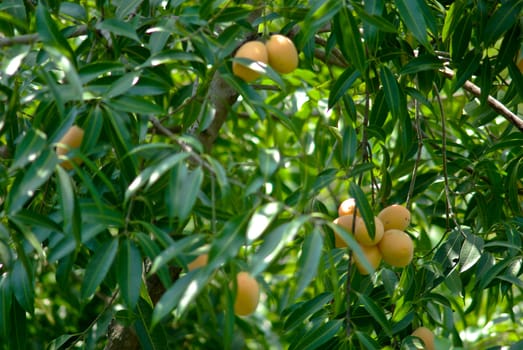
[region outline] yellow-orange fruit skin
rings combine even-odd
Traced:
[[[363,219],[358,217],[356,227],[354,234],[356,239],[360,244],[365,245],[372,246],[378,244],[381,240],[384,234],[384,228],[382,223],[380,219],[374,216],[375,226],[375,231],[374,238],[371,237],[365,224]]]
[[[247,316],[251,314],[256,310],[259,300],[260,292],[258,283],[249,273],[245,272],[239,272],[236,277],[237,285],[237,291],[235,299],[234,310],[235,314],[239,316]]]
[[[80,147],[82,143],[84,135],[84,130],[74,124],[64,135],[57,145],[56,150],[57,156],[66,155],[71,149],[75,149]],[[61,166],[65,169],[69,170],[73,169],[73,165],[70,161],[66,160],[61,163]],[[78,164],[80,164],[81,160],[77,158],[72,160]]]
[[[273,69],[282,74],[290,73],[296,69],[299,62],[297,49],[291,39],[285,36],[280,34],[276,34],[271,36],[269,40],[265,44],[268,52],[269,64]]]
[[[259,41],[249,41],[240,46],[235,55],[236,58],[246,58],[250,59],[254,61],[259,61],[268,64],[269,59],[267,50],[265,44]],[[233,62],[232,66],[233,74],[237,76],[247,82],[251,82],[258,78],[261,74],[238,62]]]
[[[194,269],[202,267],[208,264],[208,254],[205,253],[200,255],[190,263],[187,265],[189,271],[196,270]]]
[[[424,348],[422,349],[429,350],[435,350],[435,337],[432,331],[425,327],[418,327],[412,334],[412,336],[415,336],[421,339],[424,343]]]
[[[341,216],[349,215],[353,215],[354,211],[356,211],[356,215],[359,215],[357,209],[355,200],[353,198],[349,198],[345,200],[338,206],[338,215]]]
[[[382,258],[381,254],[377,246],[366,246],[360,244],[360,247],[371,266],[375,269],[380,265]],[[360,260],[359,260],[357,255],[353,253],[354,262],[357,268],[362,275],[367,275],[371,272],[365,268]]]
[[[352,232],[353,220],[354,216],[352,215],[345,215],[337,218],[332,222],[344,228],[347,232]],[[343,248],[347,247],[347,243],[335,232],[335,247],[338,248]]]
[[[379,219],[375,217],[375,232],[374,239],[371,239],[368,231],[363,219],[360,217],[352,215],[346,215],[336,218],[333,222],[338,225],[339,225],[349,232],[353,233],[354,237],[360,244],[367,245],[376,245],[382,239],[384,232],[383,225]],[[336,247],[346,247],[347,245],[336,233],[335,237],[336,241],[335,240]],[[354,231],[352,230],[354,225]]]
[[[395,204],[385,208],[378,214],[378,218],[382,221],[385,231],[392,229],[405,230],[409,226],[411,217],[410,211],[405,207],[401,205]]]
[[[413,242],[409,235],[402,231],[396,229],[386,230],[378,246],[381,253],[383,261],[394,267],[405,267],[412,261],[413,257],[414,247]]]

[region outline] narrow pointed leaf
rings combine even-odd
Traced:
[[[11,277],[10,284],[14,295],[16,299],[22,308],[29,313],[33,314],[34,310],[34,302],[35,294],[33,281],[32,276],[33,275],[32,271],[28,271],[24,265],[21,260],[17,260],[14,264],[13,269],[11,273]]]
[[[142,258],[139,250],[133,242],[129,239],[125,239],[120,244],[120,249],[118,253],[117,266],[117,278],[123,300],[130,309],[134,309],[139,297],[142,274]]]
[[[81,296],[83,300],[87,299],[94,294],[97,288],[102,282],[110,269],[116,256],[118,245],[118,240],[113,238],[98,248],[94,255],[92,256],[86,269],[81,291]]]
[[[323,238],[319,230],[316,227],[311,233],[306,236],[298,263],[297,283],[296,290],[293,298],[298,299],[312,280],[316,277],[323,247]]]

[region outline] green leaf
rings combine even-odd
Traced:
[[[356,23],[355,19],[351,13],[346,7],[342,7],[335,18],[334,25],[334,29],[336,34],[336,38],[339,44],[340,49],[345,57],[351,62],[359,73],[364,73],[366,70],[367,63],[363,48],[362,40],[359,29]]]
[[[488,20],[484,32],[484,41],[486,46],[492,45],[504,33],[518,21],[521,16],[521,12],[523,8],[523,0],[514,0],[512,1],[505,1]]]
[[[8,348],[11,350],[27,350],[27,344],[28,338],[27,333],[27,323],[26,312],[20,304],[15,300],[12,304],[11,315],[11,320],[10,320],[12,332],[8,338]]]
[[[310,217],[303,215],[279,226],[267,234],[266,234],[262,243],[256,252],[252,257],[251,264],[251,272],[253,276],[255,276],[264,271],[267,267],[278,255],[285,245],[292,241],[301,227]]]
[[[141,71],[134,71],[124,75],[120,77],[110,85],[109,89],[105,92],[104,97],[107,98],[113,98],[124,94],[137,84],[140,79]]]
[[[47,345],[46,350],[58,350],[63,349],[63,348],[65,344],[70,342],[73,340],[78,338],[78,335],[74,334],[64,334],[54,339]]]
[[[249,244],[258,239],[281,212],[283,208],[283,204],[279,202],[270,202],[256,209],[256,210],[252,216],[247,227],[246,236]]]
[[[211,275],[212,270],[201,268],[192,271],[180,278],[164,293],[156,305],[153,312],[152,319],[152,326],[156,325],[160,321],[175,308],[178,315],[182,315],[190,304],[207,284]]]
[[[375,226],[375,216],[371,207],[365,195],[360,187],[356,183],[352,182],[349,187],[349,194],[355,201],[359,212],[364,221],[370,237],[374,239],[376,227]]]
[[[58,179],[59,186],[58,187],[59,202],[61,206],[64,223],[64,232],[68,233],[71,232],[75,238],[78,244],[81,242],[81,230],[80,226],[82,221],[76,199],[71,178],[65,170],[61,167],[57,167]]]
[[[330,91],[328,103],[329,108],[332,108],[339,100],[341,98],[347,93],[347,91],[361,75],[360,71],[356,70],[352,68],[348,68],[338,77]]]
[[[153,311],[150,305],[144,299],[140,299],[137,305],[137,309],[138,319],[134,327],[142,349],[145,350],[163,350],[168,342],[168,336],[166,331],[166,327],[162,324],[151,327],[150,321],[152,317]]]
[[[115,14],[118,19],[122,19],[122,20],[126,18],[135,11],[136,11],[137,7],[139,7],[143,1],[144,0],[118,0],[120,1],[116,1],[113,3],[117,4]]]
[[[339,319],[335,319],[325,323],[321,323],[318,327],[308,330],[305,336],[297,339],[298,341],[290,345],[289,350],[296,350],[294,349],[304,350],[317,349],[321,347],[321,345],[332,339],[338,332],[343,326],[343,320]]]
[[[85,222],[94,223],[102,223],[108,227],[124,227],[124,218],[123,213],[117,210],[113,207],[106,204],[97,204],[93,202],[87,201],[81,201],[80,204],[80,210],[82,214],[82,218]]]
[[[103,76],[112,75],[120,75],[125,72],[125,68],[123,64],[116,62],[96,62],[88,64],[81,67],[78,72],[80,80],[84,85],[91,81],[99,78]]]
[[[356,292],[359,301],[369,313],[373,318],[381,326],[381,330],[385,332],[389,337],[392,335],[392,331],[391,326],[384,312],[382,307],[378,306],[374,300],[370,297],[364,294]]]
[[[193,251],[204,244],[204,235],[193,234],[189,236],[176,241],[177,242],[172,243],[164,250],[160,254],[155,254],[156,256],[153,261],[149,274],[154,274],[161,268],[170,262],[174,259],[178,259],[182,256],[187,254]]]
[[[377,350],[381,349],[381,346],[368,334],[360,331],[356,331],[355,334],[363,348],[367,350]]]
[[[9,170],[10,173],[17,169],[22,168],[29,163],[35,161],[39,156],[47,144],[47,138],[45,134],[39,130],[33,129],[29,129],[22,135],[21,139],[16,148],[13,162],[10,167]]]
[[[284,324],[284,328],[286,332],[291,332],[297,327],[301,325],[305,320],[313,315],[320,310],[324,308],[327,304],[333,300],[333,294],[330,292],[324,292],[307,301],[302,303],[291,312],[289,314],[285,320]]]
[[[397,33],[397,27],[388,20],[383,16],[378,14],[382,12],[383,6],[383,2],[378,0],[373,1],[364,3],[365,9],[354,4],[354,8],[359,17],[367,24],[366,28],[373,27],[384,32],[391,33]]]
[[[272,149],[260,148],[258,155],[259,167],[261,172],[265,178],[269,178],[278,168],[281,158],[279,151],[276,149]]]
[[[13,269],[10,276],[10,282],[11,288],[16,299],[22,308],[28,313],[33,314],[34,312],[34,304],[35,294],[33,276],[33,271],[28,271],[24,265],[21,260],[16,260],[13,265]],[[30,265],[28,268],[32,268]]]
[[[383,66],[380,72],[380,76],[383,86],[386,101],[389,108],[394,119],[403,122],[407,119],[407,112],[405,103],[405,99],[400,87],[393,74],[388,67]]]
[[[11,333],[11,321],[10,323],[11,315],[11,307],[13,299],[9,275],[5,274],[0,277],[0,339],[4,339],[8,338]]]
[[[119,97],[106,102],[110,106],[116,110],[130,113],[147,114],[151,114],[156,115],[165,113],[162,107],[142,97],[123,95]]]
[[[156,181],[160,179],[163,174],[170,170],[179,163],[189,157],[188,153],[180,152],[171,155],[163,160],[158,164],[151,165],[143,170],[133,181],[126,190],[125,195],[125,201],[127,201],[134,195],[135,195],[140,188],[147,184],[147,188],[148,187],[152,186]]]
[[[300,40],[297,46],[302,47],[316,34],[318,30],[331,20],[340,10],[342,6],[342,2],[335,0],[330,0],[324,1],[313,2],[303,21]]]
[[[44,2],[39,2],[36,11],[36,27],[39,37],[46,46],[50,46],[58,50],[60,53],[68,58],[69,62],[75,62],[75,56],[71,47],[56,25],[57,21],[53,20],[50,15],[51,11],[47,7]]]
[[[107,31],[114,34],[114,35],[127,37],[140,43],[140,40],[133,25],[129,22],[125,22],[115,18],[104,19],[102,22],[97,23],[96,27],[98,30]]]
[[[249,216],[242,214],[228,221],[223,228],[213,240],[211,246],[209,253],[209,260],[206,269],[212,270],[219,267],[229,259],[237,255],[238,251],[245,242],[245,228]]]
[[[129,309],[134,309],[140,295],[140,291],[142,272],[142,258],[139,250],[133,242],[129,239],[125,239],[120,242],[120,247],[118,252],[117,265],[117,278],[122,297]]]
[[[414,74],[423,71],[431,70],[435,70],[439,69],[443,67],[443,62],[435,56],[426,54],[416,57],[411,60],[400,70],[400,74]]]
[[[169,191],[166,192],[166,198],[167,206],[171,206],[172,215],[173,214],[183,221],[190,215],[200,190],[204,175],[201,167],[198,167],[193,170],[189,171],[185,163],[179,163],[177,167],[173,169],[172,176],[169,187]]]
[[[68,256],[75,251],[78,246],[78,244],[74,236],[70,235],[65,235],[61,240],[57,240],[55,244],[51,245],[47,259],[50,263],[54,263],[61,259]],[[82,235],[81,242],[86,243],[97,236],[99,234],[107,229],[107,224],[94,221],[96,222],[83,225],[81,235]]]
[[[323,244],[323,238],[321,233],[318,228],[314,228],[312,232],[305,237],[300,256],[297,265],[298,269],[296,277],[297,280],[296,287],[294,294],[294,299],[300,298],[308,284],[317,276],[318,268],[322,254]]]
[[[32,164],[27,171],[18,174],[7,196],[7,206],[9,214],[13,214],[19,211],[29,199],[33,197],[35,193],[42,184],[48,180],[57,164],[58,164],[58,159],[55,153],[49,150],[45,150]]]
[[[427,26],[423,15],[424,11],[423,11],[422,7],[427,6],[422,1],[418,0],[397,0],[396,5],[400,16],[405,24],[407,28],[412,34],[427,50],[432,51],[432,47],[430,45],[427,34]]]
[[[112,238],[99,247],[91,258],[89,263],[86,268],[85,274],[81,290],[81,298],[85,300],[92,296],[104,279],[112,265],[117,253],[118,245],[118,239]]]
[[[347,167],[353,164],[356,158],[356,154],[358,146],[358,138],[355,129],[349,125],[345,127],[343,132],[342,147],[342,158],[343,162]]]
[[[484,240],[480,237],[474,234],[468,233],[463,244],[461,248],[459,261],[460,263],[460,274],[468,270],[474,266],[479,260],[483,251],[484,245]]]

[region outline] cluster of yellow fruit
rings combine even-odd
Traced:
[[[270,65],[276,71],[283,74],[289,73],[295,70],[298,65],[298,52],[293,42],[286,36],[279,34],[273,34],[266,43],[256,40],[246,42],[239,47],[234,57],[237,58],[244,58]],[[234,61],[232,66],[233,74],[247,82],[250,82],[256,79],[261,75],[258,71],[254,70],[239,62]]]
[[[338,208],[339,217],[334,220],[335,224],[339,225],[347,231],[353,234],[360,247],[371,266],[376,269],[380,264],[382,260],[394,267],[404,267],[412,261],[414,248],[413,242],[409,235],[404,232],[410,223],[410,211],[405,207],[397,204],[386,207],[374,218],[375,224],[375,234],[373,238],[370,235],[364,221],[360,216],[357,210],[356,203],[353,198],[349,198],[341,203]],[[355,263],[361,274],[369,274],[357,257],[353,255]],[[346,242],[335,233],[335,246],[339,248],[347,246]]]
[[[65,155],[73,149],[79,148],[82,143],[84,135],[84,130],[76,125],[71,126],[58,143],[56,150],[57,155],[61,156]],[[79,158],[75,158],[71,160],[65,160],[61,162],[61,165],[64,169],[69,170],[73,169],[72,161],[79,165],[82,162]]]
[[[259,302],[260,292],[259,285],[256,279],[247,272],[241,271],[236,276],[236,291],[234,309],[235,314],[239,316],[247,316],[253,313],[256,309]],[[208,263],[208,254],[205,253],[200,255],[190,263],[188,265],[188,270],[191,271],[204,266]],[[233,288],[232,284],[229,288]]]

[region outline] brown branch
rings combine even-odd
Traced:
[[[515,126],[521,131],[523,132],[523,120],[510,110],[502,103],[490,95],[489,95],[487,99],[488,105],[494,110],[501,115]],[[481,88],[468,80],[463,84],[463,88],[477,97],[481,97]],[[450,68],[446,67],[439,71],[447,78],[452,80],[455,76],[455,74]]]
[[[22,44],[32,44],[41,40],[41,39],[38,33],[32,33],[34,34],[29,34],[12,37],[0,37],[0,48]],[[71,38],[80,36],[86,34],[88,29],[86,25],[80,25],[72,32],[67,35],[66,38]]]

